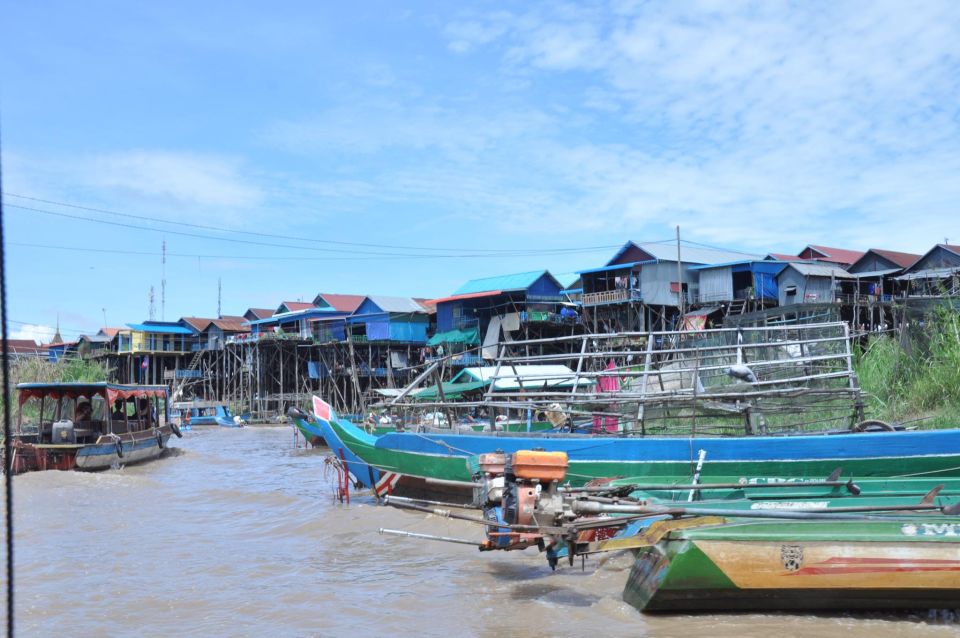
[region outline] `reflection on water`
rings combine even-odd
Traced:
[[[932,636],[959,635],[960,625],[899,616],[815,616],[767,614],[644,616],[622,602],[620,595],[630,563],[628,556],[609,556],[552,572],[535,549],[509,553],[480,553],[471,547],[378,535],[380,527],[479,539],[482,531],[468,523],[379,507],[369,498],[356,496],[349,508],[333,503],[333,478],[324,474],[323,451],[294,449],[288,427],[251,427],[242,429],[195,429],[173,444],[169,456],[157,462],[94,474],[55,472],[25,474],[15,478],[15,537],[17,628],[20,635],[199,636],[388,636],[593,636],[715,636],[737,638],[776,636]]]

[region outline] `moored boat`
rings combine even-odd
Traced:
[[[172,434],[180,435],[179,428],[167,418],[167,390],[165,386],[122,385],[107,383],[26,383],[18,385],[18,416],[12,446],[11,470],[15,473],[37,470],[58,469],[98,470],[156,459],[163,453]]]
[[[345,447],[363,461],[378,468],[426,479],[470,481],[472,476],[465,462],[469,457],[501,450],[507,453],[536,448],[567,453],[570,464],[567,478],[573,486],[595,479],[620,476],[682,479],[692,477],[699,463],[702,478],[738,476],[757,477],[805,477],[826,476],[838,467],[857,477],[890,476],[960,476],[960,429],[921,431],[859,432],[786,436],[696,437],[649,436],[645,437],[618,437],[570,434],[518,435],[475,435],[420,433],[393,433],[374,437],[351,424],[333,419],[328,423]]]
[[[609,483],[581,488],[562,487],[568,462],[564,453],[523,450],[510,455],[488,454],[473,460],[478,478],[475,505],[483,509],[483,517],[433,509],[409,499],[387,499],[391,505],[472,521],[486,527],[486,540],[475,544],[482,550],[520,550],[537,545],[554,568],[563,557],[628,550],[634,553],[634,562],[624,590],[624,600],[643,612],[846,610],[906,610],[955,607],[960,594],[960,510],[955,483],[948,486],[954,496],[940,496],[946,485],[938,484],[922,496],[884,496],[884,480],[869,480],[871,496],[863,496],[858,483],[838,480],[838,472],[822,480],[793,482],[794,500],[737,498],[683,503],[650,501],[647,493]],[[467,544],[472,541],[393,530],[380,530],[385,533]],[[782,489],[773,483],[749,489],[774,494]],[[697,489],[722,492],[727,486],[702,484]],[[825,488],[837,492],[824,499],[815,492]],[[907,491],[929,487],[916,480]]]
[[[861,520],[792,520],[788,526],[781,521],[741,519],[689,521],[679,527],[672,521],[654,522],[645,534],[634,537],[636,558],[623,593],[624,601],[645,612],[813,610],[907,610],[956,607],[960,596],[960,517],[914,515],[910,516],[865,518]],[[648,544],[646,538],[662,535],[660,539]],[[617,545],[622,548],[631,543],[629,539]]]
[[[233,416],[228,406],[221,402],[211,401],[191,401],[189,402],[175,402],[171,411],[172,418],[179,421],[180,425],[197,426],[243,427],[243,419]]]

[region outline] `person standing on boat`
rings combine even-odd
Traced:
[[[143,423],[143,427],[150,427],[154,422],[154,416],[150,406],[150,402],[148,398],[144,397],[139,399],[137,411],[137,418]]]
[[[92,417],[92,408],[90,402],[85,399],[78,401],[75,411],[75,415],[74,422],[89,421]]]
[[[113,407],[113,411],[110,418],[114,421],[125,421],[127,417],[125,408],[124,403],[122,399],[115,399]]]

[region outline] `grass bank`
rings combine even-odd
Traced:
[[[863,390],[867,393],[866,404],[868,418],[903,422],[922,420],[927,427],[960,427],[960,316],[946,309],[937,309],[923,320],[906,325],[898,334],[875,337],[857,354],[855,365]]]

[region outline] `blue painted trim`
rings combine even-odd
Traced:
[[[490,451],[492,446],[508,452],[541,447],[551,451],[565,451],[571,461],[663,462],[696,462],[700,449],[706,450],[708,462],[743,462],[797,460],[889,459],[893,462],[903,457],[960,455],[960,429],[945,430],[829,435],[669,438],[618,438],[557,436],[553,437],[494,437],[478,435],[388,433],[376,438],[376,447],[435,455],[465,457]]]

